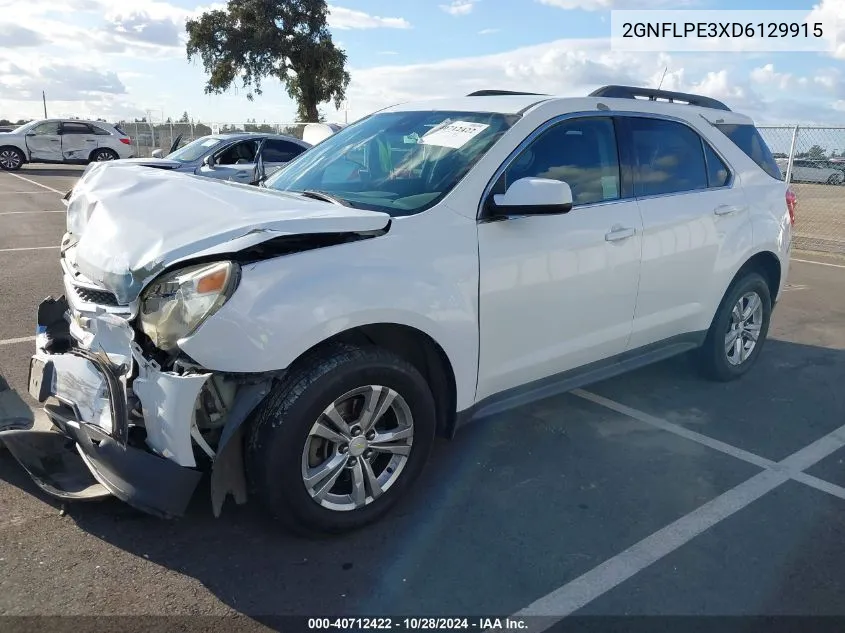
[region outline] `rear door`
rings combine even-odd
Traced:
[[[642,257],[638,298],[629,349],[634,349],[680,335],[699,331],[712,317],[712,297],[724,290],[733,272],[736,254],[750,247],[751,235],[750,215],[745,194],[725,159],[691,127],[679,121],[643,116],[625,116],[620,119],[624,142],[628,148],[634,180],[634,191],[643,220]]]
[[[28,152],[31,160],[58,162],[62,160],[60,128],[60,121],[47,121],[32,128],[26,135],[25,139]]]
[[[61,136],[62,156],[65,161],[85,161],[89,160],[91,153],[98,147],[97,138],[91,126],[86,123],[71,121],[64,121],[61,125]]]

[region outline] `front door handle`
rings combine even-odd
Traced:
[[[741,206],[727,205],[718,205],[714,210],[714,214],[721,216],[728,215],[742,211],[745,208]]]
[[[628,239],[634,236],[636,232],[634,228],[630,228],[615,226],[610,232],[606,233],[605,238],[606,241],[618,241]]]

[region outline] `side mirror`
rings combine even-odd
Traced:
[[[216,163],[214,156],[210,154],[203,159],[202,164],[210,169],[213,169]]]
[[[154,158],[162,158],[163,156],[163,151],[160,149],[155,149],[150,155]]]
[[[572,209],[573,203],[571,188],[567,183],[558,180],[532,177],[519,179],[512,183],[504,194],[496,194],[492,196],[492,210],[495,215],[536,215],[559,214],[567,213]]]

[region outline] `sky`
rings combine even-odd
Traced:
[[[330,121],[350,122],[380,108],[410,100],[462,95],[481,88],[520,90],[580,97],[605,84],[623,84],[656,87],[663,78],[663,88],[698,93],[725,100],[731,108],[752,116],[758,124],[780,125],[796,123],[845,126],[845,0],[445,0],[338,0],[330,5],[329,25],[335,42],[346,51],[352,80],[341,112],[328,105],[322,108]],[[101,117],[111,121],[150,115],[155,120],[178,119],[186,110],[192,118],[206,122],[293,122],[296,108],[276,80],[266,80],[264,94],[250,102],[242,89],[218,96],[204,94],[205,75],[200,61],[186,61],[184,20],[225,4],[190,0],[0,0],[0,119],[37,118],[43,115],[41,92],[45,90],[49,116]],[[827,20],[827,52],[736,53],[628,52],[612,50],[610,40],[611,9],[669,9],[803,9],[810,17]]]

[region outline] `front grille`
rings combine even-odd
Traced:
[[[117,307],[120,305],[114,295],[110,292],[103,290],[99,290],[83,287],[75,286],[74,290],[77,295],[82,301],[99,305],[113,307]]]

